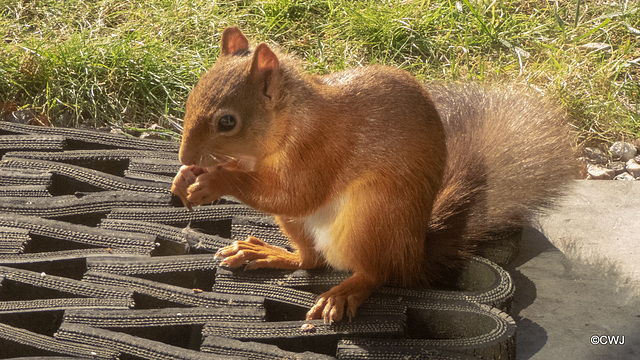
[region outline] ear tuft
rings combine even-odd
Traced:
[[[248,51],[249,43],[247,39],[238,27],[228,27],[223,31],[221,41],[221,55],[230,55],[242,52]]]

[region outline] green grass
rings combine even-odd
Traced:
[[[150,0],[144,2],[115,0],[0,0],[0,101],[44,113],[58,126],[99,125],[106,123],[141,127],[154,121],[166,125],[166,116],[182,117],[187,94],[201,74],[216,61],[219,50],[219,35],[225,26],[238,25],[253,41],[267,41],[306,60],[308,72],[325,73],[349,67],[377,63],[402,67],[424,80],[467,81],[513,83],[534,88],[550,99],[558,101],[567,109],[583,141],[606,141],[640,136],[640,4],[634,0],[495,0],[315,1],[278,0],[274,1]],[[607,45],[609,49],[595,50],[584,47],[593,43]]]

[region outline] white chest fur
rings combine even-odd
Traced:
[[[316,251],[320,252],[326,255],[333,249],[333,243],[335,240],[332,235],[332,227],[336,219],[343,209],[347,201],[347,197],[343,196],[331,201],[320,208],[315,212],[309,215],[304,218],[304,227],[307,234],[313,238]],[[329,264],[336,268],[345,268],[344,264],[333,256],[331,257],[334,263]]]

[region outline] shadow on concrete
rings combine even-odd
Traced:
[[[570,260],[541,233],[534,228],[526,228],[523,234],[522,245],[518,256],[508,267],[517,288],[511,313],[518,325],[517,336],[518,359],[626,359],[640,358],[640,301],[631,289],[625,288],[623,278],[613,270],[610,264],[586,264]],[[598,336],[597,341],[606,343],[592,344],[591,336]],[[624,344],[611,345],[613,341]]]

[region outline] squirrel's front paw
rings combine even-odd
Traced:
[[[197,205],[209,204],[218,199],[225,194],[220,190],[221,182],[220,178],[216,170],[211,172],[206,172],[198,176],[195,180],[186,190],[186,198],[190,204]]]
[[[216,253],[216,258],[223,258],[222,264],[234,268],[247,264],[246,270],[262,268],[295,269],[300,269],[301,263],[299,255],[288,251],[282,248],[268,244],[250,235],[246,241],[237,241],[230,245],[219,249]]]
[[[187,207],[190,211],[192,203],[187,199],[188,193],[187,189],[194,183],[195,183],[198,176],[202,175],[206,171],[202,168],[198,167],[194,165],[183,165],[179,170],[173,180],[171,192],[175,194],[180,198],[186,208]]]

